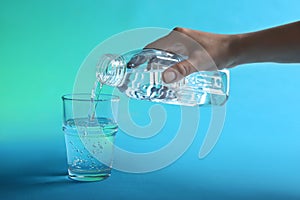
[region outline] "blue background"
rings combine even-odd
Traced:
[[[31,0],[27,1],[3,0],[0,3],[0,111],[0,199],[105,199],[244,199],[300,199],[300,156],[299,115],[300,107],[299,82],[300,64],[276,64],[268,63],[243,65],[231,70],[231,95],[227,105],[227,114],[224,128],[220,140],[209,156],[202,160],[198,159],[199,144],[204,140],[205,126],[200,130],[193,144],[181,158],[170,166],[159,171],[145,174],[132,174],[114,171],[113,176],[103,182],[91,183],[78,183],[70,181],[66,178],[66,160],[63,134],[61,130],[61,95],[72,91],[73,83],[80,65],[89,52],[102,41],[114,34],[130,29],[144,27],[155,27],[172,28],[178,26],[218,33],[240,33],[253,31],[299,20],[299,12],[300,2],[296,0],[283,1],[279,0],[227,1],[216,0],[206,1],[106,1],[45,1]],[[201,117],[210,116],[204,107]]]

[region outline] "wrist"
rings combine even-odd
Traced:
[[[242,52],[243,48],[242,50],[241,46],[244,35],[242,34],[235,34],[233,35],[228,35],[228,58],[229,56],[228,67],[226,68],[230,68],[241,64],[244,64]]]

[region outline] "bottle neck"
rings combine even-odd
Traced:
[[[101,57],[97,66],[97,80],[103,84],[115,87],[123,86],[121,85],[125,82],[126,73],[131,73],[131,71],[140,72],[150,71],[153,70],[157,71],[159,69],[163,71],[168,67],[174,64],[183,60],[183,57],[172,53],[160,50],[152,49],[144,49],[142,50],[138,50],[130,51],[126,53],[121,55],[111,54],[106,54]]]
[[[97,70],[96,74],[97,80],[103,84],[111,86],[117,87],[121,85],[125,77],[126,69],[126,62],[124,58],[122,56],[113,54],[106,54],[101,57],[97,66]]]

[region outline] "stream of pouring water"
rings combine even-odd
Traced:
[[[95,113],[97,105],[100,95],[103,85],[102,83],[97,80],[96,80],[94,84],[94,86],[91,92],[91,102],[90,109],[88,115],[88,117],[89,121],[93,121],[95,118],[95,114],[97,113]]]

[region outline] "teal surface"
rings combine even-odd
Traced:
[[[83,184],[71,182],[65,178],[66,170],[65,148],[61,129],[62,113],[61,95],[71,92],[77,71],[84,59],[95,46],[112,35],[130,29],[145,27],[160,27],[172,29],[177,26],[219,33],[239,33],[253,31],[299,20],[300,1],[296,0],[283,1],[279,0],[227,1],[216,0],[206,1],[140,1],[136,0],[122,1],[78,1],[59,0],[46,1],[30,0],[26,1],[2,0],[0,4],[0,156],[0,199],[64,199],[68,198],[79,199],[86,197],[90,199],[170,199],[300,199],[300,143],[299,104],[300,98],[299,85],[300,64],[277,64],[269,63],[244,65],[231,70],[231,95],[227,105],[227,112],[225,124],[220,140],[209,156],[202,160],[198,159],[197,155],[204,136],[209,110],[202,109],[203,126],[190,148],[180,159],[170,166],[159,171],[145,174],[129,174],[115,171],[111,178],[103,182]],[[142,152],[156,146],[144,147],[137,143],[135,148]],[[127,146],[120,138],[119,145]],[[168,135],[160,141],[168,141]],[[133,140],[127,144],[136,144]]]

